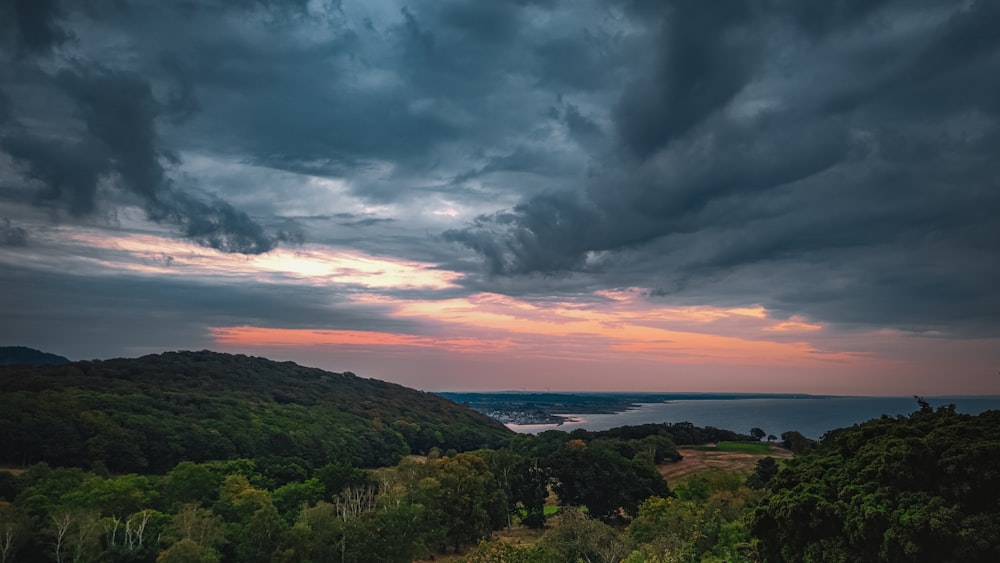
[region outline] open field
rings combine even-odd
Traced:
[[[716,444],[712,444],[696,446],[691,446],[691,449],[702,451],[711,451],[731,453],[741,453],[766,456],[771,455],[773,444],[758,442],[737,442],[727,441]]]
[[[660,473],[672,483],[677,479],[707,471],[718,471],[751,473],[759,459],[770,456],[780,460],[794,457],[791,452],[776,445],[763,443],[746,443],[724,442],[717,445],[712,445],[678,448],[678,452],[684,457],[680,462],[662,464],[657,467]]]

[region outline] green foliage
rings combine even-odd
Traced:
[[[798,455],[806,453],[810,451],[814,447],[815,443],[796,431],[789,431],[781,434],[782,446],[787,449]]]
[[[290,522],[294,521],[298,514],[303,508],[313,505],[324,497],[324,487],[318,479],[312,478],[301,482],[294,482],[288,483],[274,490],[272,494],[274,504],[280,513]]]
[[[181,447],[182,438],[155,445],[138,442],[148,474],[108,472],[93,462],[94,471],[37,464],[2,483],[6,501],[0,501],[0,561],[198,561],[407,562],[479,543],[466,559],[473,562],[658,561],[744,562],[759,561],[1000,561],[1000,413],[990,412],[974,417],[956,414],[953,409],[922,410],[909,417],[886,418],[828,433],[821,443],[799,442],[811,451],[779,467],[773,458],[762,459],[747,480],[745,473],[705,472],[678,480],[673,494],[653,465],[675,455],[673,425],[647,425],[598,433],[557,431],[512,437],[508,448],[441,455],[442,447],[431,446],[427,458],[406,458],[395,465],[364,471],[343,458],[317,463],[324,458],[296,446],[320,438],[298,432],[286,414],[297,412],[308,419],[309,408],[289,392],[278,402],[257,404],[245,424],[251,433],[223,435],[237,449],[249,447],[255,431],[269,436],[264,456],[199,462],[181,461],[156,477],[150,469],[159,463],[149,452]],[[370,445],[376,452],[393,450],[392,440],[418,440],[433,425],[409,412],[387,425],[381,415],[365,419],[361,440],[384,436]],[[494,530],[521,524],[542,527],[557,508],[545,504],[551,486],[562,504],[542,538],[528,547],[485,541]],[[90,404],[79,412],[95,427],[116,419],[116,408]],[[203,420],[202,428],[239,410],[245,399],[222,394],[216,419]],[[92,390],[76,387],[64,397],[81,404]],[[679,425],[693,437],[718,436],[718,432]],[[131,397],[144,408],[156,403],[148,395]],[[334,433],[329,438],[342,446],[355,439]],[[722,444],[719,448],[739,452],[747,443]],[[19,393],[32,392],[31,379]],[[78,451],[89,452],[86,438]]]
[[[771,457],[766,457],[757,461],[753,474],[747,480],[747,485],[754,489],[762,489],[767,487],[773,477],[777,474],[779,467],[777,461]]]
[[[220,555],[216,550],[200,545],[189,539],[184,538],[178,541],[159,554],[156,560],[157,563],[216,563],[220,561]]]
[[[671,449],[674,444],[683,445],[688,445],[714,443],[726,441],[751,441],[753,437],[726,430],[709,427],[698,427],[687,421],[677,423],[652,423],[639,425],[619,427],[601,431],[588,431],[580,429],[574,430],[571,434],[572,438],[587,440],[602,438],[616,439],[625,442],[644,439],[651,436],[668,438]]]
[[[670,492],[665,481],[652,464],[645,461],[624,458],[615,448],[612,440],[596,440],[589,444],[579,440],[572,440],[548,460],[555,482],[554,489],[563,504],[587,507],[590,514],[603,520],[610,521],[634,514],[641,502],[648,497],[654,495],[668,496]]]
[[[689,479],[677,488],[678,496],[674,498],[651,497],[641,504],[637,515],[626,529],[639,548],[629,557],[628,561],[706,561],[749,562],[758,560],[745,519],[746,512],[759,499],[759,494],[744,486],[736,473],[710,473]]]
[[[354,467],[340,463],[333,462],[326,465],[317,470],[314,475],[322,486],[325,500],[331,500],[336,495],[348,487],[365,487],[369,482],[368,474],[364,471]]]
[[[562,511],[557,522],[545,535],[542,541],[544,560],[553,561],[619,561],[629,554],[633,546],[630,538],[611,526],[589,517],[579,510],[568,509]]]
[[[44,461],[54,465],[107,469],[113,472],[165,472],[181,462],[247,458],[258,460],[262,473],[276,487],[309,475],[313,468],[336,462],[358,467],[393,466],[403,454],[428,452],[432,447],[462,451],[503,445],[512,433],[501,424],[440,397],[384,382],[241,355],[216,354],[208,351],[167,353],[140,358],[73,363],[54,366],[0,366],[0,459],[0,463],[20,465]]]
[[[767,455],[772,450],[769,444],[754,442],[742,442],[724,441],[717,443],[714,447],[706,446],[699,446],[694,449],[697,449],[733,453],[742,453],[754,455]]]
[[[163,504],[168,510],[175,510],[184,504],[193,503],[201,504],[214,502],[217,498],[223,476],[220,472],[214,471],[207,465],[185,461],[180,463],[169,472],[159,483],[159,489]]]
[[[1000,411],[989,411],[977,416],[958,414],[948,406],[935,412],[927,407],[907,417],[885,417],[827,434],[813,452],[788,462],[768,483],[772,493],[756,511],[752,531],[760,540],[770,561],[1000,561],[1000,465]]]
[[[552,560],[551,556],[538,546],[514,546],[502,541],[488,541],[484,540],[463,559],[467,563],[545,563]]]

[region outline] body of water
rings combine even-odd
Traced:
[[[698,426],[711,426],[747,434],[753,426],[779,437],[784,432],[794,430],[809,438],[818,439],[827,431],[856,424],[885,414],[892,416],[911,413],[919,408],[913,397],[832,397],[827,398],[795,398],[676,400],[665,403],[641,404],[636,408],[617,414],[588,414],[566,415],[569,421],[562,424],[526,425],[507,425],[514,431],[526,433],[536,433],[552,429],[571,431],[578,428],[596,431],[627,425],[670,422],[690,422]],[[986,410],[1000,410],[1000,397],[935,397],[926,399],[933,407],[954,403],[958,412],[977,414]]]

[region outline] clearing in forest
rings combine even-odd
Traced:
[[[767,457],[773,457],[779,460],[792,458],[793,454],[788,450],[774,444],[758,443],[740,443],[724,442],[717,445],[713,444],[701,446],[679,447],[678,452],[684,457],[680,461],[662,464],[656,468],[670,482],[676,479],[707,471],[744,472],[748,474],[753,471],[758,460]]]

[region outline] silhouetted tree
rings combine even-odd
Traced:
[[[754,489],[761,489],[765,488],[778,471],[778,465],[776,461],[773,457],[766,457],[758,460],[754,472],[747,478],[747,486]]]

